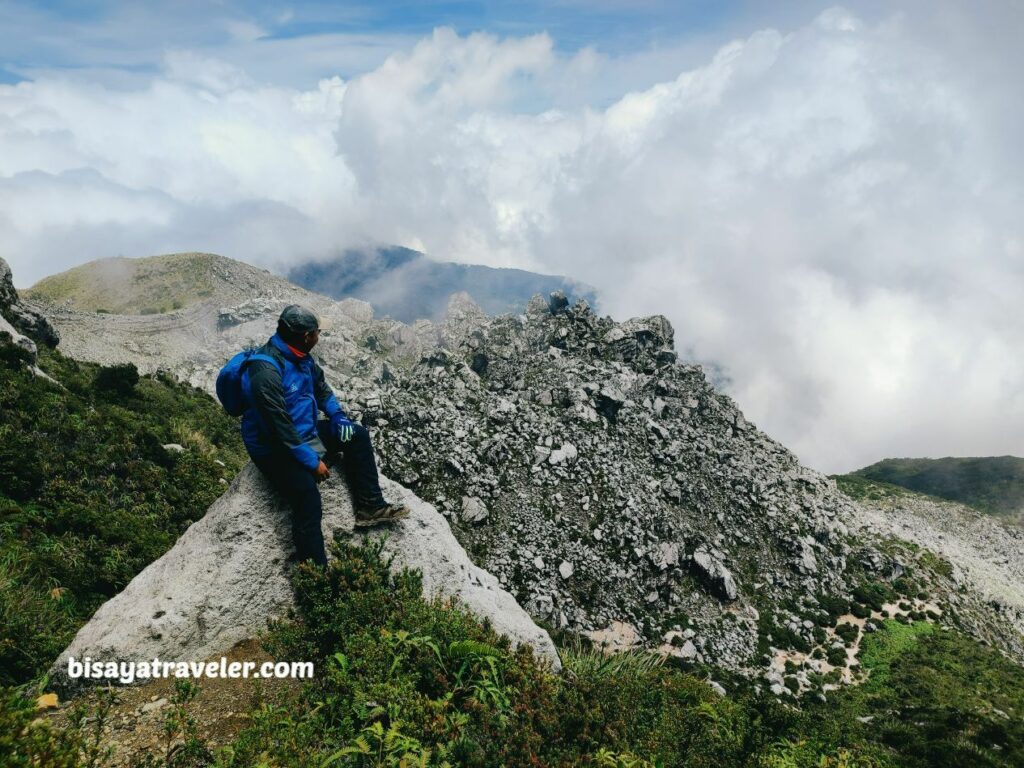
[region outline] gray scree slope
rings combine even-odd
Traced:
[[[597,636],[620,630],[648,647],[689,637],[679,654],[746,674],[762,674],[775,656],[760,650],[818,643],[814,629],[823,618],[820,595],[850,596],[865,581],[893,582],[909,568],[922,575],[919,553],[894,541],[883,516],[839,493],[833,481],[801,465],[797,457],[746,420],[734,401],[716,390],[700,367],[678,360],[672,326],[660,315],[617,322],[558,295],[533,298],[521,315],[488,316],[465,297],[454,297],[443,321],[406,324],[375,316],[368,304],[353,300],[334,302],[230,259],[216,259],[217,287],[203,303],[158,316],[117,316],[87,313],[52,304],[41,307],[61,333],[65,354],[102,363],[133,361],[144,373],[162,369],[209,391],[222,362],[246,343],[262,343],[271,332],[277,314],[286,303],[308,303],[332,325],[315,351],[341,401],[373,431],[380,469],[431,503],[449,520],[455,538],[532,614],[560,627]],[[1003,589],[996,600],[990,583],[1014,579],[1023,558],[1018,551],[994,558],[978,530],[958,526],[958,537],[970,537],[986,568],[968,567],[962,547],[939,549],[956,567],[951,578],[931,572],[929,590],[958,625],[1024,661],[1024,605]],[[946,534],[922,516],[917,527],[895,534],[933,548]],[[260,286],[240,303],[234,285]]]

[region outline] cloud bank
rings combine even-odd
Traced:
[[[97,256],[203,250],[277,267],[369,241],[407,245],[446,259],[567,274],[597,286],[604,310],[618,317],[662,312],[673,322],[682,354],[721,367],[727,388],[752,420],[820,470],[847,470],[887,456],[1024,454],[1024,312],[1024,236],[1018,86],[1020,20],[1013,15],[902,14],[870,22],[836,7],[791,30],[763,29],[724,45],[703,65],[608,98],[608,89],[623,68],[635,82],[638,64],[588,49],[561,55],[547,35],[503,38],[440,29],[360,76],[322,80],[308,90],[264,84],[246,70],[192,50],[168,51],[159,74],[125,88],[52,72],[0,90],[0,237],[20,285]]]

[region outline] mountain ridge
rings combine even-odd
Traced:
[[[1024,526],[1024,458],[1008,455],[994,457],[888,458],[852,472],[843,477],[880,481],[939,498],[961,503]]]
[[[89,312],[128,315],[163,314],[206,302],[239,303],[255,293],[266,294],[276,285],[288,282],[268,271],[230,258],[203,252],[183,252],[137,258],[113,257],[94,260],[40,280],[20,294],[29,301]]]
[[[306,262],[292,267],[285,277],[228,257],[202,252],[186,252],[133,258],[115,257],[98,259],[43,278],[20,293],[28,300],[74,310],[121,315],[165,314],[206,302],[223,305],[237,305],[253,295],[265,295],[270,287],[288,285],[337,300],[352,299],[369,302],[377,315],[387,315],[406,323],[442,317],[452,294],[466,292],[491,315],[515,310],[535,294],[563,290],[573,299],[583,298],[594,304],[595,289],[564,277],[537,274],[522,270],[436,261],[419,252],[397,247],[347,251],[333,259]]]
[[[699,368],[676,360],[673,328],[660,316],[618,322],[597,316],[584,300],[571,304],[563,294],[533,298],[523,313],[489,317],[466,296],[455,296],[442,323],[377,318],[368,304],[350,299],[339,303],[275,280],[237,306],[222,306],[216,294],[201,304],[157,316],[112,316],[52,306],[52,317],[70,354],[99,362],[133,362],[143,371],[165,370],[210,392],[217,370],[230,353],[269,336],[281,307],[296,300],[310,302],[331,324],[316,351],[345,406],[374,430],[381,468],[442,511],[475,561],[493,573],[533,614],[557,628],[657,647],[688,662],[713,663],[763,679],[774,690],[821,690],[821,678],[835,670],[815,654],[834,642],[834,618],[820,600],[834,594],[849,602],[866,583],[896,598],[892,585],[899,584],[913,613],[923,615],[927,602],[917,593],[941,596],[952,624],[994,640],[1012,656],[1024,660],[1024,596],[990,593],[991,578],[968,567],[950,570],[915,545],[894,542],[884,517],[868,513],[837,490],[832,480],[800,466],[793,454],[748,423],[731,399],[715,391]],[[910,534],[935,542],[926,518]]]
[[[443,316],[451,296],[458,293],[467,293],[486,313],[494,315],[515,311],[534,295],[563,291],[571,301],[582,298],[592,305],[596,303],[596,289],[562,276],[544,275],[518,269],[438,261],[420,252],[400,247],[380,248],[347,251],[333,259],[312,261],[294,266],[287,272],[287,278],[296,284],[336,299],[352,298],[368,301],[379,315],[388,315],[407,324],[420,318],[435,319]]]

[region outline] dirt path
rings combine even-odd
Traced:
[[[102,727],[101,744],[112,749],[111,758],[103,765],[115,768],[130,766],[149,753],[161,759],[182,740],[181,735],[167,736],[165,726],[173,709],[175,680],[161,679],[143,685],[113,688],[115,698]],[[302,681],[290,679],[270,679],[266,680],[203,678],[198,680],[199,692],[196,698],[184,708],[194,718],[199,739],[212,749],[228,744],[249,724],[248,713],[262,703],[283,704],[296,698],[301,691]],[[59,728],[67,727],[75,703],[85,703],[92,713],[92,724],[85,727],[87,731],[96,724],[95,715],[99,695],[95,691],[61,704],[46,715]],[[226,656],[229,661],[253,661],[259,663],[273,660],[255,639],[237,644]]]

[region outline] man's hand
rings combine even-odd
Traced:
[[[331,420],[332,428],[337,438],[340,442],[344,443],[350,440],[354,432],[354,423],[341,414],[336,414]]]
[[[321,460],[318,466],[314,471],[314,476],[317,483],[322,482],[330,477],[330,471],[326,464]]]

